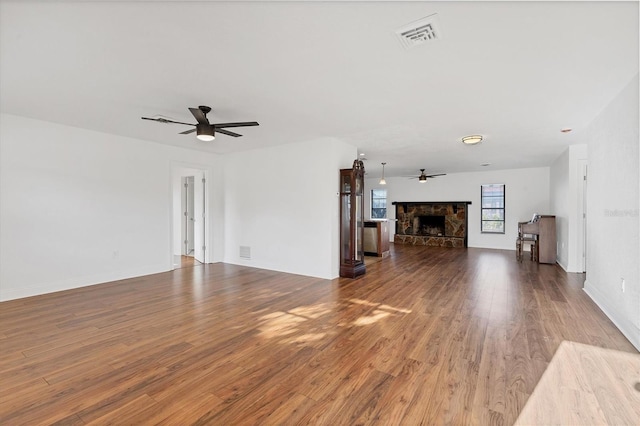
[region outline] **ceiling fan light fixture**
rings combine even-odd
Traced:
[[[422,175],[420,176],[419,177],[419,183],[426,183],[427,179],[427,176],[426,175]]]
[[[380,185],[386,185],[386,181],[384,175],[384,170],[386,163],[387,162],[383,162],[382,165],[382,176],[379,182]]]
[[[202,124],[202,123],[196,125],[197,137],[199,140],[207,142],[215,139],[215,137],[214,132],[215,134],[214,128],[212,125]]]
[[[481,135],[469,135],[471,136],[466,136],[462,138],[462,142],[467,145],[474,145],[479,143],[483,141],[483,136]]]

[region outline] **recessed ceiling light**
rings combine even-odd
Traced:
[[[572,131],[572,129],[570,128],[564,128],[560,130],[563,133],[567,133]]]
[[[361,157],[365,156],[365,153],[361,153],[359,154]]]
[[[479,143],[483,140],[483,136],[481,135],[469,135],[471,136],[466,136],[462,138],[462,142],[465,144],[470,145],[474,145]]]

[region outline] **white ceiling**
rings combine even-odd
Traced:
[[[333,137],[353,145],[366,154],[368,173],[378,173],[385,160],[387,176],[411,174],[424,167],[431,174],[486,170],[479,164],[490,161],[492,169],[549,166],[568,145],[581,142],[580,132],[638,72],[638,2],[334,2],[53,1],[0,1],[0,105],[3,112],[157,142],[219,153],[242,151],[266,146]],[[211,122],[259,121],[260,127],[233,129],[244,135],[241,139],[220,135],[211,143],[198,142],[194,136],[177,135],[188,127],[140,120],[141,116],[165,115],[179,121],[194,121],[187,108],[200,105],[212,106]],[[393,33],[398,27],[437,12],[444,38],[405,50]],[[483,134],[486,140],[478,146],[463,146],[459,138],[469,134]],[[565,126],[575,129],[570,133],[560,133]]]

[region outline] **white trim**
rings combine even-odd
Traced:
[[[634,347],[640,351],[640,329],[627,319],[618,315],[615,309],[611,309],[604,294],[599,291],[598,288],[589,284],[588,280],[585,281],[583,290],[605,314],[631,343]]]
[[[3,291],[0,295],[0,301],[6,301],[47,294],[95,285],[105,284],[121,280],[160,273],[167,272],[174,268],[167,269],[167,265],[163,263],[148,266],[132,268],[124,271],[86,276],[75,277],[70,279],[51,282],[41,283],[26,287],[15,288]]]
[[[564,271],[568,273],[573,271],[569,271],[567,266],[564,264],[563,264],[557,257],[556,262]]]

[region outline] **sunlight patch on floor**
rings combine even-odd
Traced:
[[[352,325],[357,326],[361,326],[373,324],[393,314],[407,314],[413,312],[410,310],[397,308],[384,304],[382,304],[360,299],[349,299],[350,303],[361,305],[374,307],[378,308],[368,315],[364,315],[354,321]]]
[[[338,306],[334,303],[323,303],[299,306],[289,310],[272,312],[263,315],[258,318],[259,324],[257,328],[264,339],[279,338],[286,338],[281,343],[303,344],[319,340],[325,337],[328,333],[322,325],[314,321],[336,312]],[[410,314],[411,310],[394,307],[386,304],[376,303],[361,299],[348,299],[346,310],[355,309],[353,305],[365,306],[368,312],[354,320],[338,323],[338,327],[360,327],[374,324],[391,316]]]
[[[315,319],[320,317],[331,312],[331,307],[326,303],[319,303],[321,304],[302,306],[290,310],[287,312],[297,315],[308,318]]]
[[[281,312],[275,312],[261,318],[265,321],[258,327],[261,337],[269,338],[289,335],[298,331],[298,326],[303,322],[307,321],[306,319],[299,316]]]
[[[390,312],[385,311],[377,309],[371,315],[367,316],[362,316],[353,322],[355,326],[360,326],[369,325],[374,323],[390,315]]]
[[[613,424],[626,425],[637,424],[640,417],[640,355],[564,340],[560,345],[548,366],[520,414],[515,425],[547,424]]]

